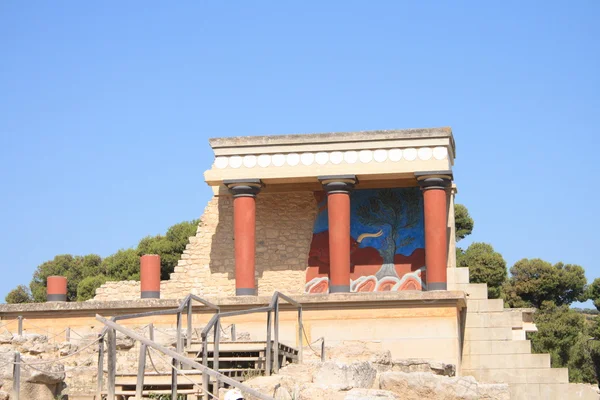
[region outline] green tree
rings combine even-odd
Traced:
[[[5,298],[6,303],[12,304],[29,303],[33,301],[29,288],[24,285],[19,285],[14,289],[7,294]]]
[[[580,266],[560,263],[553,265],[541,259],[521,259],[510,269],[511,275],[504,289],[506,293],[506,299],[511,307],[535,306],[539,309],[544,301],[552,301],[556,306],[568,305],[575,301],[583,301],[587,300],[585,270]]]
[[[121,249],[114,254],[105,258],[102,262],[101,268],[106,274],[109,280],[139,280],[140,270],[140,260],[137,251],[133,249]]]
[[[457,259],[457,267],[469,267],[470,279],[470,283],[486,283],[488,286],[488,298],[500,298],[502,294],[502,288],[507,276],[506,263],[501,254],[495,251],[491,245],[486,243],[476,243],[471,244]]]
[[[538,331],[528,334],[532,344],[532,352],[537,353],[549,353],[551,357],[552,367],[569,367],[569,381],[574,382],[584,382],[593,383],[597,382],[594,367],[594,358],[598,353],[594,344],[590,343],[590,334],[593,330],[597,319],[588,321],[584,315],[573,310],[566,305],[557,306],[551,301],[544,301],[540,310],[533,315]]]
[[[170,275],[174,270],[188,242],[190,237],[195,235],[199,221],[193,220],[179,223],[170,227],[165,235],[149,236],[142,239],[139,243],[137,249],[137,254],[140,256],[147,254],[158,254],[161,258],[161,279],[165,280],[169,279]]]
[[[586,297],[594,302],[594,306],[598,309],[596,310],[600,311],[600,278],[596,278],[588,287]]]
[[[468,209],[464,205],[460,204],[455,204],[454,210],[455,214],[455,222],[456,232],[455,234],[457,242],[471,234],[474,227],[474,221],[469,214]]]
[[[89,276],[85,278],[80,281],[77,287],[77,301],[85,301],[91,299],[95,296],[95,292],[97,288],[98,288],[108,280],[106,276],[102,275],[96,275],[94,276]]]

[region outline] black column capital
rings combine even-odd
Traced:
[[[263,185],[260,179],[239,179],[235,180],[224,180],[223,183],[228,187],[229,191],[233,196],[234,198],[241,197],[255,197],[260,191]]]
[[[355,175],[336,175],[334,176],[319,176],[318,179],[322,184],[324,189],[327,194],[341,193],[348,194],[353,190],[356,183],[358,183],[358,180]]]
[[[429,171],[425,172],[416,172],[415,176],[422,190],[436,189],[440,190],[440,189],[444,190],[452,186],[452,180],[453,176],[451,171]]]

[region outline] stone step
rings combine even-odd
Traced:
[[[491,340],[496,341],[501,340],[505,341],[512,340],[512,329],[508,327],[497,327],[475,328],[465,328],[465,341],[489,341]]]
[[[487,341],[466,341],[463,348],[463,356],[471,355],[494,354],[531,354],[531,342],[528,340],[520,340],[516,341],[512,340],[491,340]]]
[[[474,300],[483,300],[488,299],[488,295],[487,284],[483,283],[471,283],[467,284],[455,284],[456,290],[461,290],[465,292],[467,299]]]
[[[461,367],[462,370],[488,369],[508,369],[531,368],[550,368],[550,354],[495,354],[489,355],[472,355],[464,356],[462,360]]]
[[[502,299],[467,299],[467,313],[474,312],[498,312],[504,310],[504,303]]]
[[[553,400],[565,400],[569,399],[590,400],[598,400],[598,395],[595,391],[590,389],[586,390],[582,390],[574,384],[563,383],[559,384],[542,384],[510,384],[509,387],[511,396],[511,400],[530,400],[534,399]]]
[[[521,368],[499,369],[464,369],[460,372],[462,376],[473,376],[477,381],[488,383],[532,384],[551,384],[568,383],[568,368]]]
[[[505,327],[514,328],[515,324],[519,326],[514,317],[514,313],[500,311],[498,312],[477,312],[467,313],[466,322],[466,328],[476,327],[474,328],[493,327]]]

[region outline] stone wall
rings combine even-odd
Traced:
[[[313,223],[318,209],[312,191],[287,193],[262,193],[257,196],[256,205],[256,270],[258,290],[258,295],[271,295],[276,289],[292,295],[304,293],[308,253],[312,237]],[[210,297],[231,296],[235,294],[235,270],[233,228],[233,199],[228,196],[218,196],[211,199],[205,209],[200,221],[196,236],[191,238],[169,281],[161,281],[161,298],[182,298],[189,293]],[[140,297],[139,282],[131,281],[108,282],[97,290],[95,300],[117,300],[136,299]]]

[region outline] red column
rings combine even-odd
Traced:
[[[447,290],[447,197],[446,190],[450,185],[450,180],[448,176],[427,176],[419,180],[423,191],[424,207],[425,239],[425,260],[427,271],[427,290]]]
[[[233,203],[234,213],[234,235],[235,265],[236,295],[257,295],[257,290],[255,276],[255,243],[256,221],[256,196],[262,187],[260,180],[247,180],[226,183],[234,197]]]
[[[329,293],[339,293],[350,292],[350,192],[353,188],[356,180],[355,176],[341,176],[337,177],[319,177],[327,193],[328,211],[330,267],[329,286]]]
[[[62,276],[48,276],[47,279],[47,301],[50,302],[63,301],[67,301],[67,278]]]
[[[161,260],[159,255],[150,254],[152,255],[143,255],[140,259],[140,270],[141,292],[141,298],[160,298],[160,286],[161,264]]]

